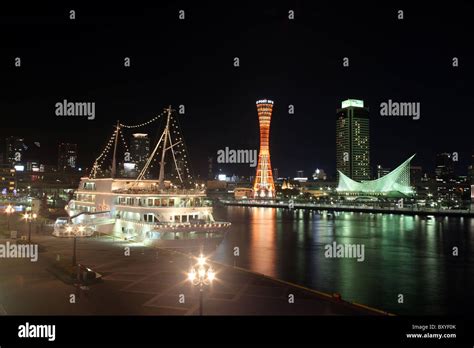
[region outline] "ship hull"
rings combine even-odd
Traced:
[[[106,178],[98,179],[82,178],[78,189],[66,209],[69,215],[66,219],[66,224],[80,225],[87,230],[91,230],[98,234],[107,234],[121,239],[168,248],[175,248],[216,247],[224,238],[226,232],[231,224],[229,222],[215,221],[212,212],[212,206],[202,189],[158,189],[159,185],[153,180],[132,181],[127,179],[116,179]]]

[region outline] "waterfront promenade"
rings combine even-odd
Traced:
[[[398,214],[402,215],[439,216],[468,217],[474,217],[474,211],[465,209],[465,210],[427,208],[423,207],[413,208],[377,207],[367,205],[331,204],[299,203],[295,202],[291,204],[287,201],[285,202],[281,201],[277,202],[268,200],[219,200],[222,204],[229,206],[266,207],[280,208],[303,209],[333,212],[345,212],[343,211],[351,212],[374,213]]]
[[[103,280],[85,290],[64,282],[50,272],[52,265],[59,260],[71,260],[73,240],[66,238],[55,238],[46,231],[32,234],[32,242],[41,245],[37,263],[24,259],[0,259],[0,315],[199,315],[199,291],[187,281],[187,272],[191,264],[190,256],[182,253],[167,250],[147,248],[138,243],[114,239],[107,236],[77,239],[77,261],[91,268],[103,276]],[[216,263],[211,263],[216,272],[216,280],[204,291],[203,315],[381,315],[388,314],[363,306],[346,302],[333,296],[267,277],[234,267]],[[0,237],[0,244],[14,241]],[[75,304],[70,301],[72,293],[76,298]],[[126,256],[126,249],[130,247],[130,255]],[[295,301],[289,301],[290,295]]]

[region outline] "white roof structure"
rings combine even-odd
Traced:
[[[415,155],[413,155],[395,169],[384,176],[374,180],[359,182],[353,180],[340,171],[339,171],[339,180],[337,190],[339,192],[348,192],[372,194],[377,194],[400,193],[404,195],[408,195],[413,194],[413,190],[410,184],[410,162]]]

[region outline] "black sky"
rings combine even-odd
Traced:
[[[460,156],[460,173],[464,172],[471,159],[472,149],[473,56],[471,21],[474,6],[467,2],[452,2],[441,5],[419,5],[401,2],[364,4],[308,1],[268,2],[159,2],[153,5],[136,2],[121,5],[39,4],[13,8],[2,5],[0,12],[1,49],[0,54],[0,144],[4,145],[4,137],[12,135],[24,136],[32,149],[34,140],[41,142],[41,148],[29,154],[47,163],[56,164],[57,144],[63,141],[79,143],[79,164],[89,167],[108,139],[116,119],[129,124],[146,121],[162,111],[165,106],[184,104],[187,112],[179,118],[195,172],[206,174],[207,158],[227,146],[235,149],[258,148],[258,124],[255,101],[261,97],[275,100],[271,132],[272,165],[283,175],[294,175],[298,168],[308,173],[317,167],[335,173],[335,112],[343,99],[361,98],[371,110],[371,162],[393,168],[412,154],[417,153],[413,164],[432,169],[436,152],[458,152]],[[388,100],[421,102],[421,119],[417,121],[407,118],[384,118],[379,115],[379,104]],[[56,117],[54,104],[65,99],[72,101],[95,101],[97,118],[92,122],[82,118]],[[246,165],[225,167],[226,173],[249,174],[253,171]],[[131,57],[131,68],[123,67],[123,57]],[[22,59],[22,68],[12,66],[17,55]],[[350,67],[342,67],[342,57],[350,57]],[[76,21],[69,20],[69,9],[76,10]],[[452,68],[452,57],[459,57],[459,68]],[[185,10],[186,20],[178,20],[179,9]],[[398,9],[404,10],[405,20],[397,20]],[[233,57],[240,57],[240,68],[233,67]],[[295,105],[295,115],[288,115],[288,104]],[[295,21],[288,20],[289,9],[295,10]],[[150,127],[144,130],[156,134],[156,129]]]

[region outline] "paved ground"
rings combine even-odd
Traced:
[[[85,264],[103,275],[103,282],[90,286],[89,290],[78,290],[75,286],[66,284],[57,278],[47,270],[57,259],[58,255],[63,259],[71,260],[73,241],[34,233],[32,241],[41,245],[43,250],[39,255],[39,260],[35,262],[23,259],[0,259],[0,314],[19,315],[193,315],[199,314],[199,292],[185,278],[192,261],[185,255],[164,250],[145,248],[139,245],[118,240],[113,240],[109,237],[78,239],[78,262]],[[231,267],[213,264],[218,276],[212,286],[205,289],[204,296],[204,315],[353,315],[376,314],[367,310],[325,297],[319,294]],[[70,303],[70,294],[76,294],[76,303]],[[288,298],[290,294],[294,294],[294,303],[289,303]],[[130,256],[125,255],[125,247],[131,248]],[[0,239],[0,244],[6,243],[7,239]]]

